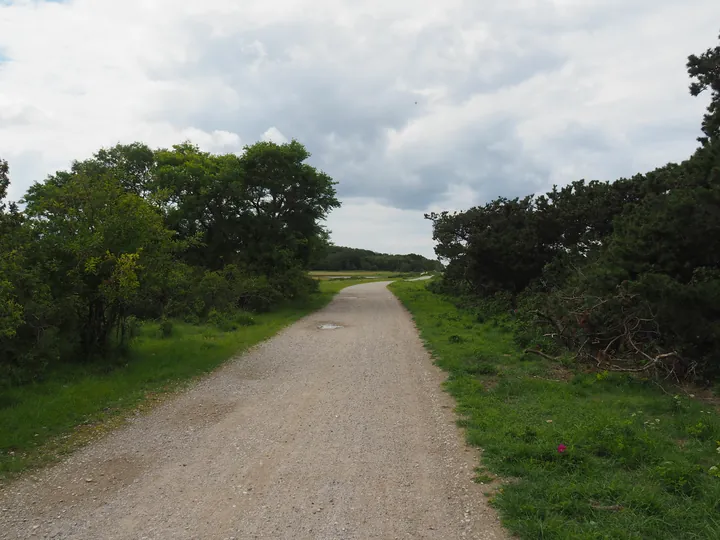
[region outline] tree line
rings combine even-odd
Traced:
[[[442,265],[439,261],[428,259],[418,254],[396,255],[379,253],[369,250],[330,245],[326,250],[324,256],[318,259],[312,266],[312,270],[345,271],[355,271],[359,270],[370,271],[419,272],[442,271]]]
[[[610,182],[580,180],[544,194],[511,199],[502,197],[460,213],[430,213],[437,255],[448,263],[443,281],[434,286],[438,291],[473,297],[485,303],[510,309],[520,329],[519,338],[530,351],[550,355],[569,348],[580,358],[611,369],[649,373],[678,379],[687,378],[707,381],[720,375],[720,46],[689,57],[687,63],[692,97],[708,91],[712,99],[703,120],[699,147],[685,162],[671,163],[647,173]]]
[[[32,185],[20,202],[22,207],[6,201],[10,170],[7,162],[0,159],[0,384],[19,384],[40,376],[61,362],[108,361],[126,348],[140,320],[181,318],[193,323],[239,310],[262,311],[313,292],[318,284],[307,276],[307,268],[326,246],[328,234],[322,223],[329,211],[340,206],[331,177],[305,163],[310,154],[298,141],[280,145],[263,141],[245,148],[243,154],[212,155],[189,143],[154,150],[141,142],[102,149],[89,158]]]

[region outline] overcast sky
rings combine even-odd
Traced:
[[[686,158],[695,147],[706,99],[689,97],[686,57],[716,45],[720,26],[720,0],[325,0],[0,0],[0,154],[11,166],[11,198],[19,199],[31,183],[105,146],[139,140],[158,148],[189,140],[212,152],[239,152],[243,146],[264,138],[278,142],[296,138],[314,154],[310,161],[336,179],[343,208],[333,212],[328,222],[334,243],[388,252],[433,254],[430,224],[422,218],[428,210],[463,209],[501,195],[509,197],[539,192],[580,178],[610,180]]]

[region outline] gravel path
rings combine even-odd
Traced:
[[[7,486],[0,494],[0,538],[165,539],[416,539],[505,538],[497,519],[486,503],[482,487],[471,482],[478,454],[466,448],[455,425],[452,399],[441,390],[442,373],[432,364],[419,339],[410,317],[382,282],[345,288],[328,307],[306,318],[228,364],[198,384],[112,434],[78,452],[60,464]],[[318,329],[323,324],[341,325],[335,329]]]
[[[429,275],[425,275],[427,276],[422,276],[414,278],[409,279],[406,281],[412,281],[410,282],[419,281],[423,281],[427,280],[432,279],[433,276]]]

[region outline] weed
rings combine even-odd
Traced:
[[[474,470],[476,474],[473,479],[474,482],[480,484],[487,484],[492,483],[495,479],[495,477],[489,474],[488,474],[487,470],[481,467],[476,467]]]

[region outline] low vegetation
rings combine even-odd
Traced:
[[[274,334],[283,327],[326,304],[341,288],[367,280],[349,280],[342,282],[322,282],[319,292],[303,300],[288,304],[269,313],[252,314],[237,312],[231,316],[217,316],[207,323],[193,324],[171,319],[141,323],[136,329],[129,353],[116,363],[66,364],[58,366],[42,380],[17,387],[0,388],[0,481],[5,480],[24,470],[53,461],[75,448],[121,424],[128,415],[143,411],[170,392],[213,370],[230,358]]]
[[[482,466],[478,468],[478,481],[487,484],[487,493],[506,527],[521,538],[594,539],[703,539],[720,538],[720,418],[713,400],[662,389],[649,377],[589,370],[568,356],[562,362],[524,351],[518,340],[523,323],[491,302],[470,307],[455,298],[432,293],[423,282],[394,282],[390,287],[411,313],[438,365],[449,372],[447,390],[457,399],[457,409],[469,443],[483,448]]]

